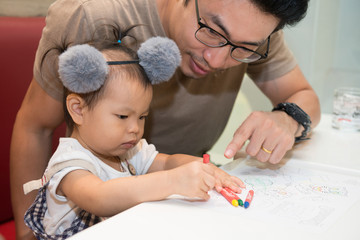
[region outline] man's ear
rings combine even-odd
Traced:
[[[75,124],[80,125],[82,124],[83,120],[83,116],[84,110],[86,105],[85,102],[79,95],[72,93],[73,94],[69,94],[66,98],[66,103],[67,109],[69,113]]]

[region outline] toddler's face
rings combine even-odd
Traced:
[[[86,110],[84,114],[84,123],[78,128],[81,139],[92,152],[99,156],[109,157],[114,156],[120,156],[124,154],[130,149],[136,145],[143,135],[144,129],[145,119],[148,114],[152,96],[152,86],[146,88],[136,79],[125,79],[127,80],[112,79],[107,85],[104,94],[91,110]]]

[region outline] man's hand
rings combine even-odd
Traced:
[[[259,161],[264,162],[268,161],[274,164],[278,163],[284,156],[287,151],[291,149],[294,143],[294,139],[295,135],[298,130],[298,123],[284,112],[277,111],[275,112],[252,112],[236,131],[232,140],[226,149],[225,153],[225,157],[230,158],[234,157],[235,153],[241,149],[248,139],[249,143],[246,148],[246,153],[251,156],[256,157]]]

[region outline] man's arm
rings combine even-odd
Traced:
[[[11,143],[10,156],[10,176],[12,204],[16,227],[16,231],[17,239],[35,239],[30,229],[25,226],[23,218],[25,212],[35,199],[36,192],[30,193],[24,196],[23,189],[23,184],[31,180],[39,179],[44,172],[51,154],[51,145],[52,135],[55,128],[60,125],[63,120],[63,112],[62,103],[54,99],[47,94],[34,79],[33,79],[28,89],[23,101],[20,109],[17,114],[14,126]]]
[[[287,151],[291,149],[294,143],[294,137],[300,134],[303,129],[295,120],[284,112],[279,111],[273,112],[253,112],[242,124],[236,131],[232,140],[229,144],[225,152],[225,156],[229,158],[234,157],[235,153],[242,148],[245,142],[249,140],[246,151],[249,155],[254,156],[259,160],[264,162],[268,161],[272,163],[278,163],[284,156]],[[316,94],[303,75],[299,67],[297,65],[293,70],[281,77],[276,79],[255,83],[271,101],[274,106],[281,102],[290,102],[295,103],[301,108],[310,116],[312,123],[311,128],[315,127],[320,122],[320,106],[318,98]]]

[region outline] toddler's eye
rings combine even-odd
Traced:
[[[117,116],[121,119],[127,119],[129,117],[125,115],[119,115]]]
[[[142,116],[141,115],[140,120],[144,120],[148,117],[146,116]]]

